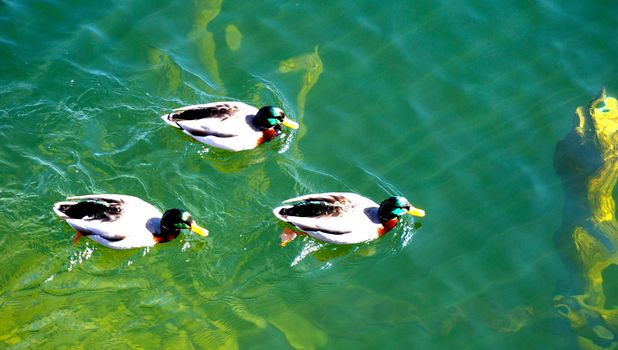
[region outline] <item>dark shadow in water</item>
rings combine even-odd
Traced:
[[[554,233],[554,242],[564,263],[571,270],[575,269],[578,273],[574,275],[576,280],[565,281],[564,285],[558,289],[562,291],[573,288],[572,292],[581,291],[584,284],[580,276],[583,272],[581,268],[581,264],[577,263],[578,259],[577,251],[572,235],[575,227],[584,225],[588,226],[588,219],[593,215],[587,199],[587,187],[588,179],[598,172],[602,166],[603,162],[598,146],[594,139],[594,133],[588,128],[584,132],[583,137],[576,131],[580,123],[579,116],[575,114],[573,120],[574,128],[557,144],[554,159],[554,167],[562,182],[565,198],[562,223],[559,229]],[[585,124],[591,125],[591,121]]]

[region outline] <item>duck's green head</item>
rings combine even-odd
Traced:
[[[257,127],[261,130],[265,130],[278,127],[280,128],[280,125],[283,125],[289,128],[296,129],[299,127],[298,123],[287,118],[285,112],[279,108],[272,106],[266,106],[259,109],[255,117],[254,122]]]
[[[405,214],[409,214],[414,216],[421,217],[425,216],[425,211],[414,207],[410,203],[405,197],[397,196],[393,196],[383,201],[380,205],[378,212],[379,218],[382,223],[393,219]]]
[[[160,223],[162,234],[167,235],[173,235],[174,237],[178,235],[182,229],[189,229],[199,235],[204,236],[208,236],[208,230],[205,229],[196,224],[190,213],[179,209],[170,209],[165,211],[161,219]]]

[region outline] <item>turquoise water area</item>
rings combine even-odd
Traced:
[[[577,257],[566,254],[555,244],[567,198],[553,163],[556,145],[571,129],[575,107],[585,105],[605,86],[612,97],[618,95],[618,8],[611,1],[477,1],[462,3],[443,1],[240,1],[236,0],[154,1],[0,1],[0,348],[23,349],[101,348],[298,349],[550,349],[611,348],[617,345],[618,326],[590,317],[579,323],[570,321],[554,299],[561,295],[577,295],[582,274]],[[192,234],[149,249],[113,251],[85,239],[72,245],[73,231],[52,213],[52,204],[69,196],[90,193],[122,193],[138,196],[161,208],[184,207],[212,233],[205,239]],[[424,219],[406,219],[394,231],[372,243],[334,247],[302,236],[282,249],[278,240],[283,228],[270,211],[284,199],[309,192],[353,191],[379,201],[392,194],[403,195],[428,213]],[[210,149],[164,124],[159,116],[179,106],[235,99],[256,105],[277,104],[301,124],[300,129],[249,152],[231,153]],[[618,289],[618,279],[604,281],[609,291]]]

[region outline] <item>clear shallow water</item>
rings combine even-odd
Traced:
[[[565,199],[553,162],[556,144],[571,130],[573,112],[605,86],[610,94],[618,92],[615,37],[618,12],[608,3],[487,1],[464,5],[434,2],[333,1],[329,3],[212,1],[154,2],[1,1],[0,6],[0,202],[0,266],[0,345],[9,348],[107,347],[111,348],[168,347],[221,349],[322,348],[466,349],[579,348],[578,336],[590,336],[588,329],[575,329],[555,307],[554,296],[569,293],[568,281],[579,280],[576,256],[566,262],[554,245]],[[429,213],[416,231],[411,220],[377,242],[350,247],[336,247],[301,238],[282,249],[277,239],[282,229],[270,212],[283,199],[308,192],[355,191],[378,201],[392,193],[402,194]],[[101,192],[134,194],[162,208],[183,206],[212,232],[207,240],[191,235],[149,250],[111,251],[84,240],[73,246],[71,229],[52,214],[51,205],[69,195]],[[232,154],[209,150],[163,124],[158,116],[174,107],[227,99],[283,106],[301,125],[301,129],[250,153]]]

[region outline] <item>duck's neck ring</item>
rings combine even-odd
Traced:
[[[392,230],[397,224],[398,223],[398,219],[396,216],[395,218],[388,220],[384,221],[380,220],[382,221],[382,225],[383,226],[378,229],[378,235],[381,236]]]
[[[280,130],[279,132],[278,128],[274,127],[268,129],[262,130],[262,135],[258,140],[258,145],[264,143],[264,142],[268,142],[272,140],[279,135]]]
[[[153,236],[157,243],[167,242],[172,240],[174,239],[180,234],[181,230],[177,228],[170,228],[160,224],[160,228],[159,232],[153,233]]]

